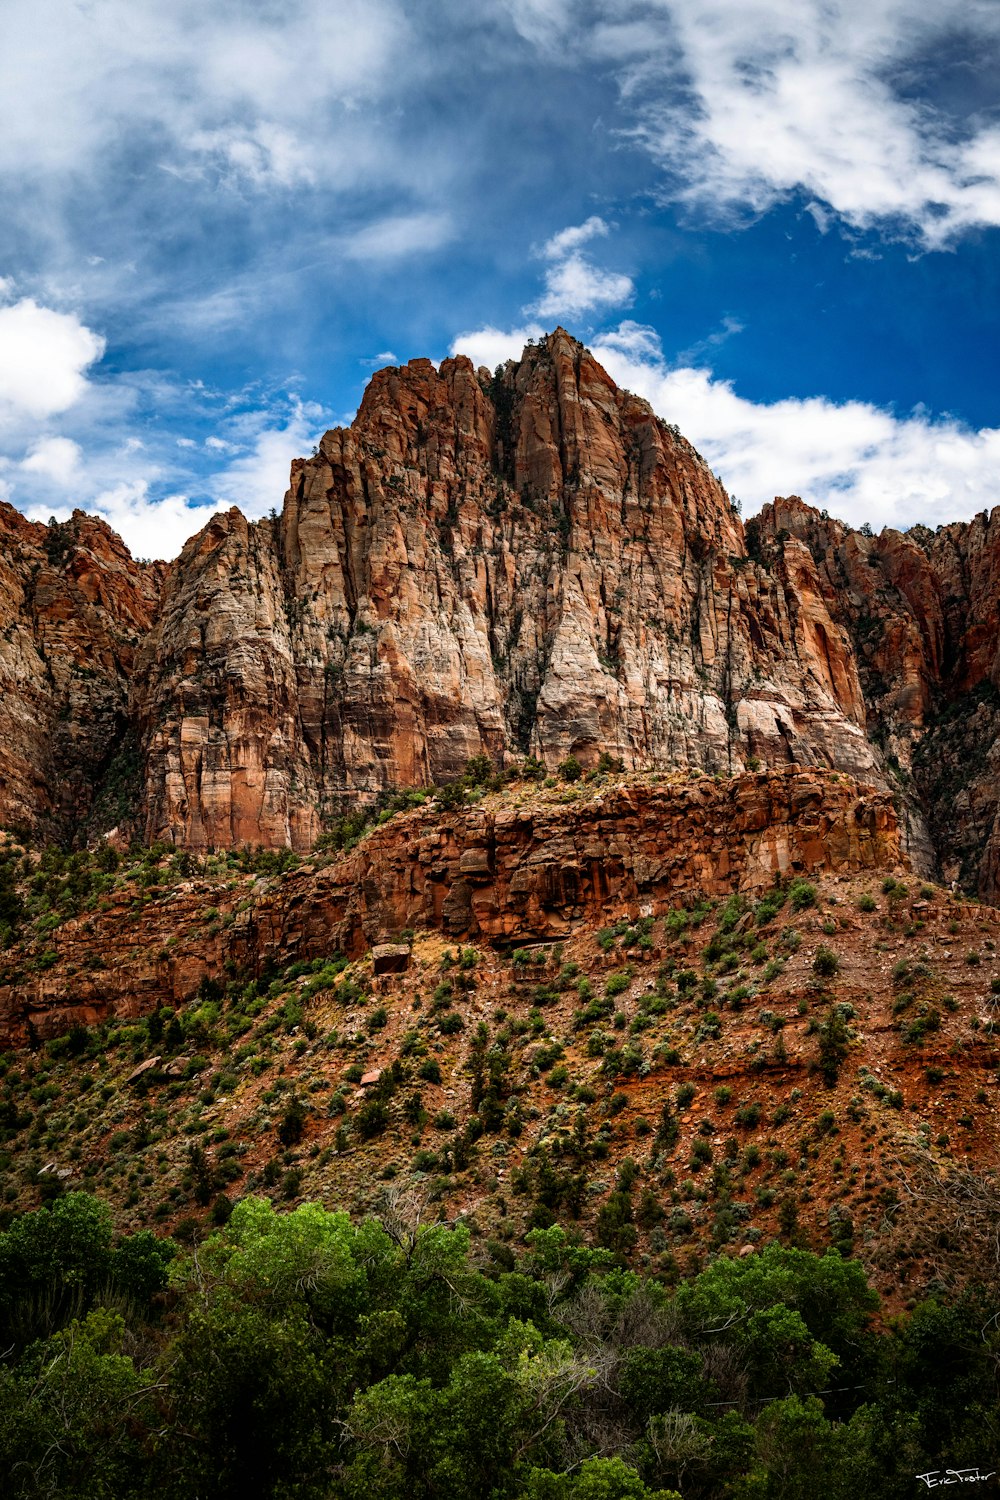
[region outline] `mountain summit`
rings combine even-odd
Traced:
[[[913,863],[995,899],[1000,885],[998,802],[1000,510],[933,532],[856,532],[794,499],[777,500],[744,527],[722,485],[679,431],[614,382],[587,350],[560,328],[493,373],[462,357],[377,371],[351,427],[328,432],[311,458],[295,461],[281,513],[251,524],[236,508],[214,518],[167,568],[137,565],[110,530],[82,513],[46,529],[0,506],[0,730],[7,752],[0,788],[0,822],[48,825],[64,838],[84,838],[113,826],[196,850],[245,844],[309,849],[330,816],[388,789],[446,782],[481,752],[498,764],[532,754],[552,769],[573,755],[585,769],[606,753],[632,768],[688,768],[731,775],[759,766],[817,766],[845,772],[898,794]]]

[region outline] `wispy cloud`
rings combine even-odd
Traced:
[[[360,262],[389,262],[439,249],[454,237],[455,229],[451,215],[446,212],[416,212],[408,214],[397,214],[378,219],[340,240],[336,247],[344,257]]]
[[[567,227],[550,238],[543,247],[542,254],[547,259],[560,260],[579,250],[583,245],[596,238],[606,237],[610,232],[610,226],[601,216],[593,215],[580,225]]]
[[[855,229],[914,234],[926,247],[943,247],[972,227],[1000,224],[1000,130],[986,117],[961,118],[903,90],[899,80],[958,33],[987,49],[1000,41],[1000,9],[978,2],[958,8],[948,0],[845,0],[835,5],[818,0],[671,0],[666,5],[674,32],[658,52],[624,66],[622,81],[636,111],[635,135],[663,167],[673,193],[712,216],[730,210],[760,213],[794,192],[807,195],[821,229],[827,225],[827,208]]]
[[[6,0],[0,67],[0,165],[15,172],[87,170],[100,151],[119,145],[124,121],[132,132],[155,133],[165,160],[176,164],[221,153],[252,182],[287,175],[289,164],[308,149],[311,170],[322,172],[322,137],[333,131],[336,108],[352,108],[390,87],[408,45],[410,29],[403,6],[394,0],[278,0],[275,4],[207,6],[194,0],[176,0],[167,7],[152,0],[103,0],[100,6],[75,6],[55,0]]]
[[[287,488],[291,460],[309,452],[322,434],[324,414],[322,407],[292,398],[283,411],[274,408],[248,412],[232,423],[229,430],[241,452],[226,468],[211,477],[210,490],[219,505],[236,505],[247,517],[258,518],[273,508],[280,509]]]

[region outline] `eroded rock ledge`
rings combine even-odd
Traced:
[[[236,883],[189,880],[150,901],[135,915],[128,890],[106,912],[68,922],[47,938],[56,959],[40,971],[33,959],[9,960],[0,985],[0,1046],[64,1033],[74,1021],[91,1023],[107,1015],[141,1015],[191,998],[204,976],[225,980],[227,965],[259,975],[266,967],[343,952],[352,957],[409,929],[432,928],[457,941],[505,945],[566,938],[627,916],[658,915],[695,896],[768,888],[777,877],[896,869],[905,863],[892,796],[843,774],[793,769],[724,779],[629,780],[564,801],[535,792],[492,795],[482,805],[445,812],[432,805],[398,817],[369,834],[353,851],[323,867],[307,865],[277,880]],[[87,967],[100,953],[104,968]]]

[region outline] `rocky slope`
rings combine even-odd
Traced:
[[[58,816],[68,836],[86,836],[95,782],[121,788],[127,767],[138,771],[128,829],[197,850],[252,845],[308,850],[331,816],[391,788],[448,782],[480,751],[499,764],[531,753],[551,770],[572,754],[587,768],[607,753],[631,768],[694,769],[728,775],[759,765],[835,768],[898,796],[908,853],[918,866],[993,898],[1000,889],[1000,633],[1000,510],[942,530],[864,536],[792,499],[777,501],[744,529],[722,486],[680,434],[612,381],[587,351],[560,329],[493,374],[461,358],[377,372],[352,427],[327,433],[313,458],[295,463],[281,516],[251,524],[235,509],[212,520],[164,573],[139,567],[99,524],[74,517],[71,544],[4,511],[5,720],[10,751],[0,794],[0,822]]]
[[[6,954],[3,995],[8,1027],[27,1029],[31,1046],[0,1057],[0,1190],[7,1208],[82,1185],[111,1200],[125,1223],[158,1225],[197,1236],[245,1191],[370,1211],[388,1190],[415,1212],[463,1219],[498,1265],[531,1226],[559,1220],[670,1278],[693,1269],[706,1249],[741,1251],[772,1238],[857,1252],[895,1305],[922,1289],[981,1275],[995,1225],[1000,914],[942,890],[901,880],[893,802],[829,773],[794,771],[722,781],[614,777],[569,790],[517,783],[446,814],[430,805],[396,817],[326,865],[292,862],[283,873],[234,853],[201,860],[150,853],[92,885],[83,910]],[[39,901],[48,860],[48,900],[57,912],[98,866],[16,856],[24,901]],[[390,953],[367,944],[388,934],[398,941]],[[449,899],[471,877],[472,903]]]
[[[63,918],[70,901],[62,887],[43,897],[34,933],[0,960],[0,1047],[47,1039],[75,1025],[142,1015],[189,1001],[204,982],[224,983],[228,972],[259,978],[264,972],[337,954],[355,958],[411,929],[437,930],[446,938],[507,949],[529,942],[555,943],[623,919],[658,918],[679,903],[765,889],[777,879],[897,869],[903,856],[892,798],[835,774],[791,770],[727,779],[600,777],[582,787],[550,790],[523,783],[474,805],[445,810],[433,802],[375,828],[351,851],[269,878],[248,876],[241,885],[179,878],[177,868],[152,857],[158,876],[137,890],[124,878],[94,880],[80,914]]]

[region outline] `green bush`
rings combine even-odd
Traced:
[[[812,968],[817,975],[823,977],[832,977],[839,971],[840,961],[835,951],[826,945],[819,945],[813,960]]]
[[[817,892],[813,884],[800,878],[793,881],[789,887],[788,898],[793,910],[797,912],[816,905]]]

